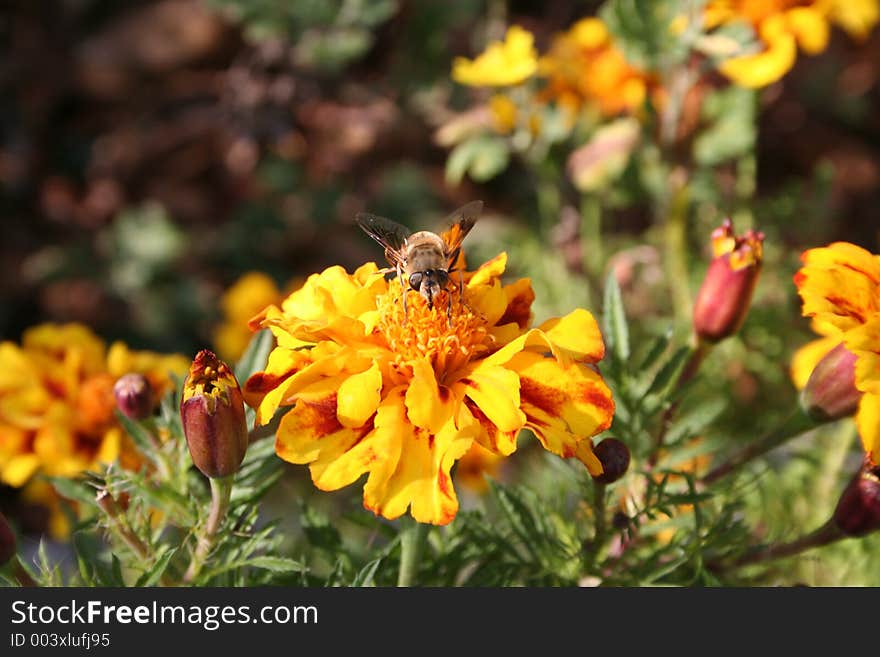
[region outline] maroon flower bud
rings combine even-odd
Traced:
[[[630,462],[630,452],[626,445],[620,440],[613,438],[605,438],[592,450],[601,463],[603,468],[603,474],[593,476],[594,480],[601,483],[607,484],[615,482],[623,476],[627,470]]]
[[[239,385],[230,368],[210,351],[204,350],[198,353],[192,364],[184,386],[181,404],[181,415],[184,431],[193,462],[209,478],[221,478],[234,474],[238,469],[245,455],[248,445],[248,436],[243,398]]]
[[[725,219],[722,226],[712,232],[712,239],[714,255],[697,296],[693,318],[694,330],[701,339],[711,342],[717,342],[735,333],[741,326],[748,312],[762,262],[763,233],[750,230],[740,237],[735,236],[730,219]]]
[[[843,533],[850,536],[863,536],[880,528],[880,468],[867,461],[843,492],[839,500],[833,516],[834,522]]]
[[[857,410],[862,394],[855,386],[855,370],[856,356],[841,343],[822,358],[815,367],[801,393],[800,402],[806,413],[818,421],[829,421],[852,415]]]
[[[137,373],[128,373],[119,378],[114,385],[113,390],[118,409],[125,415],[134,420],[144,419],[152,413],[154,401],[153,391],[146,377]]]
[[[16,541],[15,536],[5,517],[0,512],[0,567],[12,559],[16,551]]]

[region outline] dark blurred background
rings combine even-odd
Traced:
[[[0,16],[0,338],[18,340],[25,327],[47,320],[85,322],[107,340],[121,338],[136,347],[192,353],[209,342],[222,292],[246,270],[264,270],[280,284],[334,263],[350,267],[378,257],[374,244],[352,227],[353,214],[365,209],[419,226],[474,198],[483,198],[490,213],[528,222],[534,202],[526,174],[515,165],[487,185],[448,187],[443,176],[447,152],[432,143],[432,133],[454,107],[466,105],[468,90],[453,85],[448,76],[454,55],[474,55],[484,44],[491,21],[518,22],[535,32],[539,45],[597,7],[597,2],[517,2],[373,0],[173,0],[120,2],[105,0],[6,0]],[[837,30],[830,48],[817,57],[800,56],[794,72],[762,93],[755,219],[775,224],[782,244],[796,250],[843,237],[877,251],[880,240],[880,35],[877,30],[866,44],[855,44]],[[649,207],[606,222],[610,231],[634,234],[648,222]]]

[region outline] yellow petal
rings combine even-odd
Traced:
[[[482,363],[472,368],[462,379],[453,384],[453,391],[457,398],[468,397],[474,402],[491,422],[497,426],[500,431],[517,431],[524,425],[525,417],[520,410],[519,377],[512,371],[503,367],[488,365]]]
[[[406,392],[405,399],[408,419],[415,426],[436,434],[449,420],[453,414],[452,392],[445,386],[438,386],[434,371],[427,359],[420,359],[413,362],[413,378]]]
[[[795,386],[799,390],[803,389],[816,366],[824,356],[840,343],[840,337],[825,337],[810,342],[797,350],[793,355],[790,368],[790,375]]]
[[[493,258],[483,264],[474,272],[471,275],[467,282],[468,288],[473,288],[491,283],[495,279],[499,279],[506,269],[507,257],[506,252],[502,252]]]
[[[880,396],[880,313],[876,313],[865,324],[849,331],[845,334],[844,339],[847,349],[856,355],[855,385],[858,390]]]
[[[478,405],[468,398],[459,407],[456,422],[459,428],[472,427],[476,442],[494,454],[506,456],[514,452],[517,448],[517,438],[519,434],[519,428],[507,431],[500,430],[498,426],[488,418]]]
[[[534,41],[533,35],[519,26],[514,25],[509,28],[504,42],[495,41],[490,43],[484,52],[472,61],[462,57],[454,58],[452,78],[461,84],[476,86],[505,86],[519,84],[534,74],[537,69],[537,53],[533,45]]]
[[[578,451],[578,442],[609,428],[614,412],[614,402],[610,391],[600,375],[587,365],[575,363],[565,366],[553,359],[531,352],[521,352],[512,358],[508,365],[518,373],[520,382],[521,406],[527,417],[526,426],[533,430],[547,450],[566,458],[576,455]]]
[[[515,323],[519,329],[526,329],[531,322],[533,316],[531,306],[535,299],[535,294],[530,279],[524,278],[503,287],[506,298],[506,307],[502,316],[496,323],[500,325]]]
[[[880,20],[880,2],[876,0],[831,0],[830,17],[832,21],[843,29],[853,38],[861,40],[865,39]]]
[[[880,394],[865,393],[862,397],[856,417],[857,425],[864,448],[875,464],[880,464]]]
[[[35,454],[29,453],[14,456],[0,468],[0,481],[12,487],[18,488],[24,485],[35,473],[39,467],[40,463],[39,457]]]
[[[796,37],[799,45],[806,53],[813,54],[821,52],[827,47],[830,31],[828,22],[823,12],[813,7],[796,7],[786,12],[785,16],[789,27]]]
[[[602,336],[595,318],[587,311],[583,309],[577,309],[562,318],[556,318],[546,321],[539,327],[558,350],[574,360],[585,362],[596,362],[604,358],[605,348]]]
[[[822,324],[829,324],[844,332],[865,323],[872,315],[880,310],[880,261],[864,249],[853,244],[838,241],[827,247],[808,250],[802,256],[804,266],[795,274],[794,281],[803,302],[803,315],[816,318]]]
[[[797,50],[794,36],[786,33],[778,35],[772,42],[768,43],[765,51],[755,54],[732,58],[721,62],[719,69],[721,73],[741,86],[749,88],[758,88],[766,86],[776,81],[786,74],[795,64]]]
[[[382,388],[382,376],[378,364],[374,363],[371,367],[363,372],[349,376],[339,386],[337,398],[337,417],[342,425],[348,427],[360,427],[375,413],[380,401]]]
[[[397,414],[389,413],[386,428],[398,436],[401,450],[396,469],[386,484],[368,492],[365,486],[364,506],[389,519],[399,517],[409,508],[414,520],[443,526],[453,519],[458,509],[458,501],[450,476],[450,468],[471,446],[473,439],[469,429],[460,430],[450,421],[435,435],[408,423],[397,406]]]
[[[485,319],[485,325],[493,326],[500,321],[507,307],[507,297],[501,283],[497,280],[478,285],[469,285],[467,301],[468,305]]]

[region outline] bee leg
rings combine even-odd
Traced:
[[[402,298],[404,314],[403,324],[406,325],[407,315],[407,289],[405,285],[404,280],[403,273],[400,267],[398,265],[397,271],[402,292]]]
[[[452,309],[451,294],[447,292],[447,317],[448,325],[451,329],[452,323]]]

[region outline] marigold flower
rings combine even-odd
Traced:
[[[595,106],[603,116],[611,116],[626,112],[632,112],[643,104],[651,84],[649,76],[628,63],[622,53],[614,44],[606,25],[598,18],[590,17],[578,21],[567,31],[555,37],[547,54],[540,59],[539,74],[547,79],[547,86],[541,94],[545,100],[553,99],[573,115],[586,106]]]
[[[522,27],[514,25],[508,28],[504,41],[494,41],[489,44],[485,51],[472,60],[462,57],[454,58],[452,77],[458,83],[471,86],[508,86],[522,83],[537,71],[537,52],[534,47],[534,36]]]
[[[735,236],[730,220],[726,219],[712,234],[712,244],[714,256],[698,293],[694,308],[693,323],[695,332],[701,339],[713,342],[723,339],[738,331],[746,317],[761,267],[763,252],[763,234],[749,229],[743,236]]]
[[[803,267],[796,273],[794,280],[803,303],[803,315],[814,319],[821,331],[836,345],[841,343],[856,356],[855,373],[855,386],[862,394],[855,417],[864,447],[876,464],[880,458],[880,256],[872,254],[857,245],[845,242],[837,242],[825,247],[808,250],[802,254]]]
[[[172,386],[169,372],[185,372],[187,361],[181,356],[166,356],[149,352],[132,351],[122,343],[115,343],[109,348],[85,326],[74,324],[42,324],[26,331],[20,346],[10,342],[0,343],[0,481],[14,487],[23,486],[38,470],[50,476],[73,476],[100,463],[109,463],[119,459],[122,464],[137,467],[140,461],[113,414],[116,404],[113,388],[116,379],[130,371],[146,375],[152,389],[160,396]]]
[[[761,52],[729,58],[720,64],[719,71],[741,86],[756,88],[765,86],[779,79],[792,68],[796,60],[798,48],[809,54],[816,54],[827,47],[832,24],[837,24],[856,38],[864,38],[878,21],[878,0],[856,0],[852,2],[845,0],[771,0],[758,2],[754,0],[713,0],[705,7],[704,22],[708,28],[735,22],[746,22],[754,28],[764,48]]]
[[[450,478],[451,467],[476,443],[503,457],[515,452],[519,430],[529,427],[546,449],[563,457],[578,457],[594,475],[602,471],[589,437],[609,427],[615,407],[610,391],[594,366],[604,356],[604,344],[594,317],[581,308],[529,330],[534,295],[528,278],[503,286],[500,279],[507,262],[503,253],[463,277],[463,295],[446,291],[430,310],[419,294],[408,291],[408,315],[404,318],[399,280],[386,280],[373,262],[349,274],[337,265],[311,277],[278,308],[269,308],[261,325],[271,329],[278,341],[264,372],[255,373],[245,384],[245,399],[257,409],[257,422],[265,425],[282,406],[286,410],[277,432],[276,453],[289,462],[309,465],[314,484],[322,490],[337,490],[368,474],[364,489],[364,507],[391,520],[408,512],[419,522],[446,524],[457,514],[458,500]],[[451,303],[451,319],[447,319],[447,302]]]
[[[202,350],[194,358],[184,385],[180,408],[181,418],[184,432],[193,462],[202,473],[211,478],[222,478],[234,474],[240,467],[248,447],[248,435],[243,398],[238,382],[228,365],[218,359],[210,350]]]

